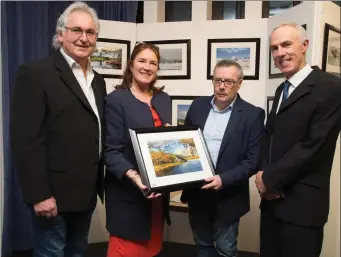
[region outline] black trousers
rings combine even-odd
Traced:
[[[264,211],[262,209],[261,217],[260,240],[260,257],[318,257],[320,256],[323,240],[323,227],[305,227],[291,224],[276,218],[270,210]]]

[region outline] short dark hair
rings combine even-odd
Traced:
[[[239,75],[239,79],[243,79],[244,75],[243,72],[243,70],[240,64],[235,61],[231,60],[221,60],[217,62],[214,68],[214,71],[212,72],[215,72],[216,68],[223,67],[229,67],[233,66],[234,67],[238,70]]]

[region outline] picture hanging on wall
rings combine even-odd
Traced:
[[[172,102],[172,126],[175,126],[184,125],[184,122],[189,108],[193,100],[200,96],[171,96]]]
[[[329,24],[325,24],[324,39],[323,48],[322,69],[323,70],[334,75],[338,77],[341,77],[340,66],[341,68],[340,61],[341,56],[340,53],[340,29],[337,28]]]
[[[154,44],[159,48],[161,58],[159,63],[160,69],[158,72],[158,79],[168,80],[181,79],[191,79],[191,39],[186,39],[184,40],[175,40],[153,41],[144,41],[146,42]]]
[[[128,60],[130,56],[130,41],[123,40],[111,39],[98,38],[97,41],[96,48],[94,52],[90,58],[91,62],[92,68],[100,74],[105,78],[121,78],[122,76]]]
[[[274,99],[274,96],[268,96],[267,99],[267,111],[266,109],[267,117],[268,117],[271,111]]]
[[[282,72],[277,68],[273,59],[270,47],[269,48],[269,78],[283,78],[284,76]],[[306,30],[307,30],[307,28],[306,24],[302,24],[304,25],[300,25]]]
[[[237,38],[235,39],[208,39],[207,71],[207,79],[212,79],[213,74],[213,70],[217,62],[224,59],[227,60],[233,60],[239,63],[243,69],[244,75],[244,80],[259,80],[259,71],[260,49],[260,38]]]

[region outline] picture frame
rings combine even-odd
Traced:
[[[172,104],[172,126],[179,126],[184,125],[184,121],[185,119],[189,108],[194,99],[200,97],[198,96],[171,96]]]
[[[269,77],[270,79],[277,78],[284,78],[284,76],[282,72],[277,68],[273,59],[270,47],[269,45]],[[306,30],[307,30],[307,28],[306,24],[302,24],[304,25],[300,25]]]
[[[156,45],[159,49],[161,58],[159,64],[160,68],[158,72],[158,79],[163,80],[168,80],[191,79],[191,39],[182,39],[180,40],[172,40],[150,41],[145,41],[146,43],[150,43]]]
[[[184,188],[202,186],[204,183],[204,179],[216,175],[213,166],[201,129],[196,127],[189,127],[183,126],[181,127],[170,127],[148,128],[129,129],[130,134],[142,182],[148,189],[141,192],[146,196],[154,192],[171,192],[186,189]]]
[[[332,74],[340,78],[341,78],[341,74],[340,67],[341,67],[340,60],[340,29],[337,28],[327,23],[325,24],[324,33],[323,47],[322,64],[322,70]]]
[[[267,96],[267,104],[266,111],[267,117],[268,117],[271,111],[273,103],[275,97],[273,96]]]
[[[220,60],[225,59],[229,59],[237,61],[241,65],[243,69],[244,76],[244,80],[259,80],[259,72],[260,50],[260,38],[235,38],[233,39],[208,39],[207,66],[207,79],[212,79],[213,75],[213,70],[216,64]]]
[[[130,57],[130,41],[114,39],[98,38],[96,44],[96,48],[94,52],[90,57],[91,63],[93,69],[100,74],[105,78],[122,78],[124,70]]]

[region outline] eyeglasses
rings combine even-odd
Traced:
[[[71,28],[67,27],[63,27],[65,28],[69,30],[70,30],[72,36],[76,37],[78,38],[82,36],[85,31],[85,33],[88,39],[92,40],[96,38],[98,35],[98,34],[95,30],[91,29],[83,30],[82,29],[78,27],[73,27]]]
[[[235,81],[230,79],[225,79],[225,80],[218,78],[213,78],[212,81],[213,85],[218,87],[219,85],[220,87],[221,83],[224,83],[225,88],[226,87],[230,87],[230,88],[236,85],[240,80],[239,81]]]

